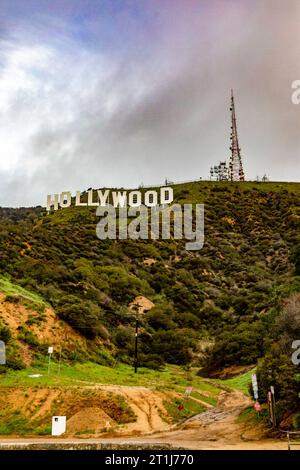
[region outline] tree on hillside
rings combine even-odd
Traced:
[[[257,374],[261,398],[264,399],[271,385],[275,388],[279,420],[292,412],[300,411],[300,394],[299,367],[294,365],[291,357],[293,352],[292,345],[294,340],[300,339],[300,294],[296,293],[283,301],[281,311],[275,322],[274,326],[271,333],[273,337],[273,342],[270,346],[269,350],[264,358],[259,364]]]
[[[296,275],[300,275],[300,243],[298,243],[295,247],[292,253],[291,259],[295,266],[295,273]]]

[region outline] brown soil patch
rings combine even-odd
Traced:
[[[235,390],[230,392],[224,391],[221,392],[218,397],[217,407],[220,409],[234,408],[238,409],[240,408],[242,409],[248,406],[252,403],[249,397],[245,396],[241,391]]]
[[[108,430],[116,425],[116,422],[106,413],[102,409],[98,407],[90,407],[79,411],[68,420],[67,421],[67,435],[75,435],[79,433],[100,433],[104,431]]]
[[[111,393],[116,393],[123,397],[129,405],[136,417],[136,420],[119,429],[115,430],[114,435],[135,435],[160,431],[171,428],[167,421],[168,421],[168,416],[164,406],[163,402],[178,395],[173,392],[162,392],[153,390],[143,387],[132,387],[109,385],[101,385],[101,389]],[[99,388],[97,386],[93,388]]]
[[[234,366],[227,367],[216,371],[205,373],[205,376],[207,376],[211,378],[217,378],[223,380],[229,379],[247,372],[255,367],[255,365],[239,366],[232,365]]]
[[[251,405],[251,400],[238,391],[228,392],[224,391],[220,393],[217,406],[209,408],[204,412],[187,420],[183,423],[171,426],[164,420],[166,413],[162,402],[175,396],[175,392],[163,392],[155,391],[142,387],[132,387],[109,385],[97,385],[85,387],[75,387],[71,389],[11,389],[2,387],[0,398],[0,408],[7,411],[12,410],[18,410],[29,419],[33,419],[37,425],[50,424],[52,415],[67,415],[67,432],[64,437],[96,438],[100,436],[103,441],[105,435],[112,442],[119,442],[128,436],[128,442],[137,435],[140,443],[167,443],[187,449],[287,449],[286,439],[268,439],[268,429],[261,424],[253,422],[242,422],[238,417],[242,410]],[[136,415],[136,420],[132,422],[132,416],[124,414],[124,402],[120,401],[121,396]]]
[[[24,327],[35,335],[40,343],[46,343],[54,346],[54,353],[59,353],[61,344],[65,350],[73,350],[77,348],[86,348],[86,340],[80,334],[75,331],[67,324],[59,319],[51,308],[46,308],[42,314],[33,310],[28,308],[20,302],[10,302],[5,300],[6,296],[0,293],[0,320],[9,327],[13,337],[16,339],[20,331],[20,327]],[[29,346],[21,340],[17,340],[18,346],[20,350],[20,354],[23,361],[27,366],[31,364],[32,360],[32,353]],[[31,324],[27,324],[28,321],[35,321]]]
[[[132,387],[108,385],[100,385],[98,386],[76,387],[67,389],[55,388],[30,388],[18,389],[7,387],[1,388],[0,403],[0,409],[5,409],[8,418],[16,411],[20,411],[22,415],[37,426],[51,425],[52,415],[67,416],[67,436],[73,436],[78,432],[88,431],[92,434],[99,434],[104,428],[114,435],[136,435],[166,430],[171,427],[167,422],[168,416],[163,404],[164,401],[174,396],[174,392],[164,392],[154,391],[141,387]]]
[[[138,296],[129,304],[129,308],[133,311],[136,307],[137,309],[139,314],[142,314],[150,310],[154,307],[154,303],[150,300],[147,298],[143,296]]]
[[[243,450],[258,449],[262,450],[271,449],[287,449],[286,438],[278,439],[268,438],[269,430],[261,423],[248,422],[248,423],[241,422],[238,418],[242,410],[251,405],[251,400],[239,391],[231,392],[222,392],[219,396],[219,401],[216,407],[210,409],[194,417],[187,420],[181,425],[175,426],[173,430],[156,434],[142,441],[144,442],[155,442],[170,443],[175,446],[179,445],[187,449],[210,450]]]
[[[146,258],[143,260],[143,264],[146,266],[151,266],[157,262],[155,259],[151,258]]]

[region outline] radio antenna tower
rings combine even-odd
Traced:
[[[237,124],[235,111],[235,107],[233,91],[231,88],[231,105],[230,109],[231,113],[231,145],[230,149],[231,151],[231,155],[229,163],[229,179],[232,181],[244,181],[245,179],[241,156],[241,149],[239,146],[237,128]]]

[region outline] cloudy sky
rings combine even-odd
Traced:
[[[300,78],[300,0],[156,0],[0,0],[0,206],[11,206],[45,204],[45,195],[66,190],[83,190],[90,187],[135,187],[141,184],[161,183],[165,177],[174,181],[208,177],[210,165],[229,157],[230,114],[229,110],[230,88],[234,88],[240,137],[246,175],[249,179],[266,174],[273,180],[300,181],[300,107],[291,103],[291,82]]]

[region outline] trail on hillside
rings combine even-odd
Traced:
[[[243,423],[239,418],[240,412],[252,405],[252,401],[240,391],[235,390],[229,391],[221,391],[219,395],[217,405],[214,407],[204,402],[207,410],[176,425],[169,424],[162,418],[164,411],[163,400],[179,395],[173,392],[160,392],[141,387],[132,387],[109,385],[94,386],[112,393],[117,393],[124,396],[129,406],[133,409],[137,418],[136,422],[127,424],[120,428],[115,428],[107,437],[103,436],[102,440],[112,442],[124,442],[125,437],[127,442],[137,441],[141,443],[156,443],[167,444],[188,449],[234,449],[238,450],[255,449],[288,449],[285,440],[267,438],[268,430],[262,423]]]
[[[138,387],[107,385],[95,385],[83,388],[95,393],[84,402],[79,402],[79,392],[78,388],[66,392],[68,396],[63,396],[63,391],[45,389],[33,391],[38,395],[26,398],[23,405],[30,411],[34,401],[39,397],[41,406],[35,416],[39,416],[51,408],[53,400],[57,401],[63,400],[66,407],[66,400],[72,402],[73,413],[70,413],[67,423],[67,433],[59,438],[59,442],[73,443],[80,442],[101,442],[111,444],[139,443],[141,446],[150,444],[160,446],[170,445],[179,448],[200,450],[211,449],[225,450],[234,449],[238,450],[255,449],[286,450],[287,446],[286,440],[267,438],[268,430],[260,423],[246,423],[239,419],[240,412],[251,405],[251,400],[240,391],[222,391],[219,395],[218,404],[214,407],[207,405],[207,410],[176,425],[169,423],[163,401],[179,395],[174,392],[150,390],[144,387]],[[101,399],[108,396],[122,396],[135,414],[136,421],[118,426],[107,411],[106,414],[101,406]],[[54,441],[52,437],[42,437],[38,438],[32,437],[21,438],[28,443],[39,442],[49,443]],[[19,406],[23,404],[21,390],[15,391],[11,401],[17,401]],[[0,441],[19,443],[21,439],[7,436]],[[80,432],[84,429],[90,429],[90,434]]]
[[[187,449],[206,450],[287,450],[287,444],[285,439],[271,439],[267,437],[268,431],[262,424],[252,425],[246,424],[238,420],[241,411],[251,405],[251,400],[241,392],[237,391],[226,392],[224,391],[220,393],[217,406],[211,407],[206,411],[187,420],[179,425],[173,426],[162,432],[156,432],[149,436],[144,435],[139,437],[138,442],[146,444],[153,443],[168,444]],[[109,438],[110,442],[121,442],[118,438],[113,439]],[[127,442],[130,442],[134,439],[129,437]]]
[[[166,432],[156,433],[150,437],[146,438],[145,442],[157,441],[163,443],[169,443],[189,449],[210,450],[208,449],[222,450],[237,449],[235,450],[258,449],[271,449],[276,450],[288,448],[285,440],[267,438],[268,431],[263,424],[245,424],[238,419],[241,411],[251,405],[251,400],[241,392],[237,391],[227,392],[224,391],[220,393],[217,405],[198,415],[188,419],[183,423]]]
[[[182,395],[171,391],[158,391],[143,387],[104,385],[99,386],[97,385],[91,388],[104,390],[108,392],[117,394],[123,396],[135,414],[136,418],[135,422],[124,425],[125,426],[115,431],[116,434],[129,435],[134,434],[134,435],[151,433],[166,430],[172,429],[172,426],[164,405],[164,401],[176,398],[182,398]],[[193,398],[193,400],[208,409],[213,406],[200,399]]]
[[[155,391],[144,387],[138,387],[107,385],[96,386],[91,387],[95,389],[100,389],[113,394],[117,394],[123,396],[134,413],[136,417],[136,421],[131,423],[126,424],[115,430],[115,434],[130,435],[144,434],[156,431],[161,431],[169,429],[170,425],[166,421],[167,415],[163,403],[163,401],[174,395],[173,393]]]

